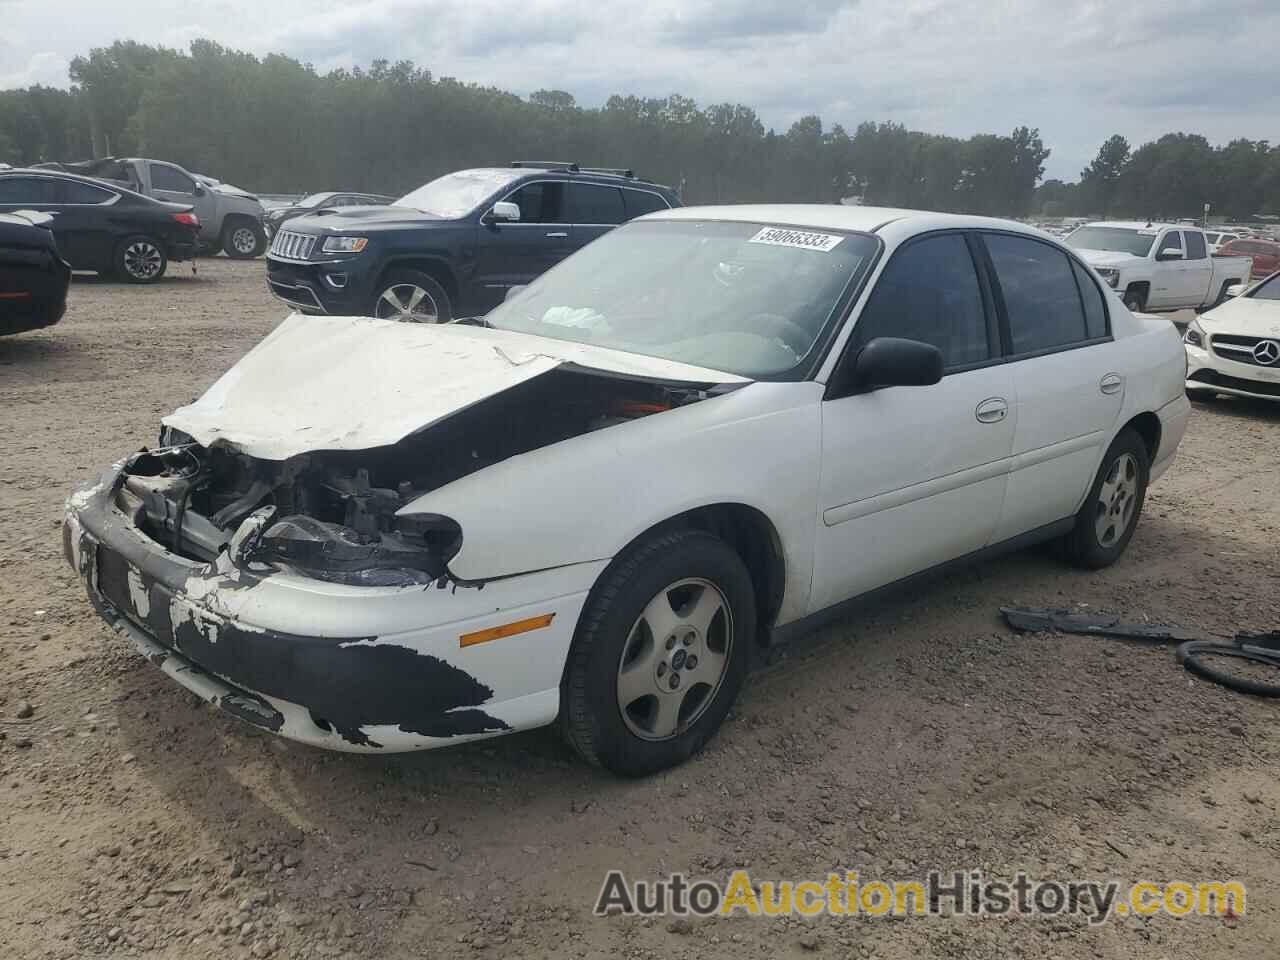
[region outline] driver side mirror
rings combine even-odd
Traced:
[[[861,348],[836,387],[835,397],[870,392],[880,388],[896,386],[925,386],[938,383],[942,379],[943,361],[941,352],[936,346],[915,340],[890,337],[877,337]]]
[[[1237,297],[1243,294],[1247,287],[1246,283],[1238,283],[1228,286],[1225,292],[1225,299],[1229,299]]]
[[[1162,250],[1157,254],[1156,259],[1159,262],[1177,260],[1183,260],[1183,253],[1179,250]]]
[[[496,222],[518,222],[521,218],[521,213],[519,205],[513,202],[507,201],[500,201],[494,204],[489,214],[489,220]]]
[[[204,186],[197,183],[194,188],[194,196],[198,197],[202,197],[206,195],[206,190]]]

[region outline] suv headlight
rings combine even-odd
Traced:
[[[1101,267],[1096,267],[1095,270],[1098,274],[1107,284],[1113,288],[1118,287],[1119,275],[1119,270],[1115,268]]]
[[[1203,329],[1199,324],[1197,320],[1192,320],[1188,325],[1183,338],[1184,342],[1189,345],[1199,348],[1204,349],[1207,337]]]
[[[368,241],[366,237],[352,236],[330,236],[325,239],[322,246],[323,253],[358,253],[364,250]]]

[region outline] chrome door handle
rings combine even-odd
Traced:
[[[1008,411],[1008,402],[1002,398],[990,398],[981,402],[975,409],[975,418],[982,423],[999,423],[1006,418]]]
[[[547,232],[544,237],[551,238],[567,238],[568,235],[567,232]]]
[[[1103,394],[1114,394],[1121,390],[1123,383],[1123,379],[1119,374],[1111,373],[1104,376],[1100,381],[1099,388]]]

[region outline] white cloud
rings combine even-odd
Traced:
[[[599,105],[612,92],[659,96],[678,91],[704,104],[729,100],[756,107],[765,123],[780,127],[809,112],[850,128],[862,120],[893,120],[917,129],[962,136],[1035,125],[1054,147],[1047,175],[1073,179],[1109,134],[1121,132],[1135,145],[1169,130],[1199,131],[1218,143],[1239,136],[1280,141],[1273,101],[1274,38],[1280,35],[1280,4],[1272,0],[1131,0],[1126,4],[1071,0],[661,0],[643,4],[574,0],[298,0],[212,0],[193,8],[183,0],[150,0],[145,17],[122,20],[117,9],[98,0],[63,0],[55,13],[48,5],[0,0],[0,87],[66,81],[66,64],[73,56],[121,37],[180,46],[200,35],[259,55],[279,51],[323,69],[409,58],[436,74],[525,93],[548,87],[569,90],[585,105]]]

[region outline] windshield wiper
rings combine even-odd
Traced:
[[[455,324],[476,326],[488,328],[494,328],[492,323],[482,316],[458,318],[452,321]]]

